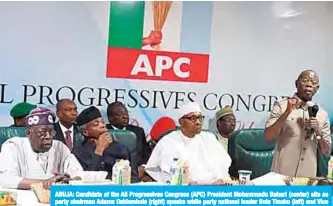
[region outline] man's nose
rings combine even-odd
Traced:
[[[195,122],[196,125],[201,125],[202,123],[202,122],[198,117]]]
[[[46,131],[46,134],[44,138],[45,139],[52,139],[53,137],[53,132],[52,131],[48,131],[47,133]]]
[[[305,86],[308,87],[313,88],[314,86],[312,82],[308,81],[309,82],[306,82]]]

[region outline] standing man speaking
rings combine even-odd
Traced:
[[[317,105],[319,109],[316,115],[309,115],[309,112],[313,107],[312,97],[315,95],[319,88],[319,78],[316,72],[311,70],[304,70],[299,76],[295,83],[297,90],[293,97],[276,102],[275,102],[269,118],[267,121],[265,131],[264,130],[265,139],[269,141],[276,139],[276,145],[272,165],[272,171],[285,175],[293,177],[316,177],[317,171],[317,147],[321,153],[327,156],[330,154],[331,148],[331,141],[328,114],[324,109]]]

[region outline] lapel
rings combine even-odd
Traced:
[[[76,138],[76,137],[79,133],[79,131],[77,125],[74,125],[73,132],[74,133],[73,136],[73,149],[75,147],[77,143]]]
[[[56,138],[55,139],[60,141],[66,144],[65,138],[63,134],[62,130],[59,124],[59,122],[57,122],[54,127],[55,127],[56,134]]]
[[[64,143],[66,146],[66,141],[64,136],[63,133],[63,132],[59,124],[59,122],[57,122],[54,127],[55,127],[56,134],[56,138],[55,139],[60,141]],[[79,130],[77,126],[77,125],[74,124],[73,133],[75,133],[71,135],[73,135],[73,148],[75,147],[77,143],[76,140],[76,135],[79,134]]]

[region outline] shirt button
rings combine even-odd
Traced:
[[[304,158],[301,158],[301,161],[304,161]]]

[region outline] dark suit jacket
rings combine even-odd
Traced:
[[[129,150],[123,145],[115,141],[110,144],[107,149],[104,150],[103,156],[98,156],[100,155],[95,154],[95,146],[87,139],[77,145],[73,149],[73,153],[76,157],[85,171],[104,171],[108,172],[107,179],[112,179],[112,172],[113,166],[117,159],[125,159],[130,161],[130,157]],[[139,182],[137,171],[131,169],[131,182],[134,183]]]
[[[136,134],[137,140],[136,149],[137,147],[137,160],[138,166],[147,163],[150,157],[152,151],[151,150],[147,141],[146,140],[145,132],[144,132],[143,128],[136,126],[132,125],[128,125],[125,129],[131,131]],[[113,127],[109,124],[107,124],[107,128],[109,129],[113,129]]]
[[[56,132],[56,136],[53,138],[56,140],[58,140],[62,142],[66,145],[66,141],[60,126],[59,123],[60,122],[58,122],[54,124],[54,128]],[[73,130],[74,134],[70,134],[73,136],[73,148],[75,147],[76,143],[76,136],[79,132],[78,128],[75,124]]]

